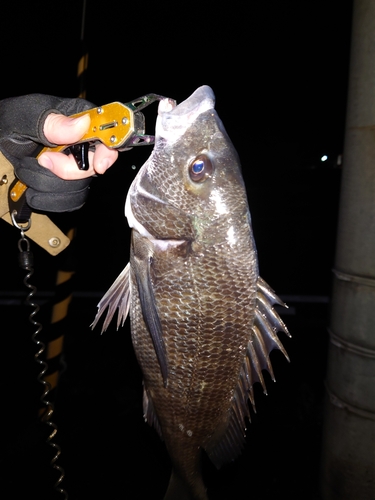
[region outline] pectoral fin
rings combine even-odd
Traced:
[[[91,326],[93,330],[104,312],[108,307],[108,311],[102,327],[102,333],[107,329],[117,309],[118,309],[117,328],[119,328],[120,324],[123,325],[129,312],[130,300],[130,291],[129,274],[130,264],[128,263],[127,265],[117,278],[98,304],[98,310],[94,320]]]
[[[151,277],[151,268],[152,258],[150,255],[140,258],[134,255],[132,259],[131,264],[136,280],[143,318],[151,336],[154,347],[159,364],[165,386],[167,386],[167,378],[168,374],[166,352],[163,336],[162,328],[156,304]]]

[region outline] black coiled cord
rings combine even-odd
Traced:
[[[15,220],[15,214],[11,214],[14,225],[21,231],[21,237],[18,243],[19,254],[18,259],[19,266],[27,272],[23,282],[30,291],[25,301],[27,305],[31,306],[33,310],[29,316],[29,321],[36,327],[36,331],[32,335],[33,342],[39,347],[35,357],[36,362],[40,365],[41,369],[38,375],[38,381],[44,386],[44,391],[40,399],[46,409],[42,417],[42,421],[50,427],[51,431],[47,439],[47,443],[54,449],[55,454],[51,461],[51,466],[59,473],[59,477],[54,486],[55,490],[63,495],[65,500],[69,499],[66,491],[60,486],[65,476],[64,469],[56,463],[61,453],[61,449],[53,440],[57,432],[57,427],[55,423],[51,421],[54,410],[54,404],[46,398],[51,390],[51,385],[43,378],[48,368],[47,363],[40,358],[45,350],[45,344],[37,338],[42,329],[42,325],[33,318],[41,308],[32,300],[37,291],[36,287],[28,282],[34,272],[33,261],[33,255],[30,249],[30,244],[24,233],[30,226],[30,220],[26,227],[19,226]]]

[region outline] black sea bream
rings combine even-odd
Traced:
[[[273,378],[269,352],[276,347],[287,356],[276,331],[282,331],[289,335],[286,327],[272,306],[276,304],[284,305],[259,275],[257,258],[245,188],[238,156],[214,108],[214,95],[210,87],[202,86],[178,106],[168,98],[160,102],[156,127],[155,145],[152,153],[132,183],[127,197],[125,213],[132,231],[130,262],[100,302],[94,326],[108,306],[108,312],[103,327],[104,331],[118,308],[118,326],[124,322],[129,310],[133,345],[144,376],[144,417],[156,428],[165,443],[174,468],[165,499],[208,499],[200,470],[200,455],[203,448],[217,468],[238,456],[244,443],[246,420],[249,415],[249,400],[254,405],[253,383],[259,382],[264,386],[262,370],[268,370]]]

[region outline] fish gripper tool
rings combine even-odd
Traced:
[[[155,140],[154,136],[145,134],[145,119],[144,114],[140,111],[154,102],[166,99],[161,95],[150,93],[126,103],[114,102],[90,109],[70,116],[76,118],[87,114],[91,120],[89,129],[86,133],[76,144],[68,145],[60,145],[53,147],[45,147],[38,153],[37,157],[46,152],[62,152],[73,155],[80,170],[88,170],[89,166],[88,151],[98,143],[102,143],[111,149],[115,149],[119,151],[126,151],[135,146],[149,145],[153,145]],[[19,200],[28,187],[18,179],[15,184],[11,187],[10,194],[13,204]]]

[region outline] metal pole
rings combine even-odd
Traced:
[[[330,337],[326,383],[327,393],[325,411],[321,468],[321,491],[323,500],[375,500],[375,0],[353,0],[352,34],[348,99],[341,192],[330,323]]]

